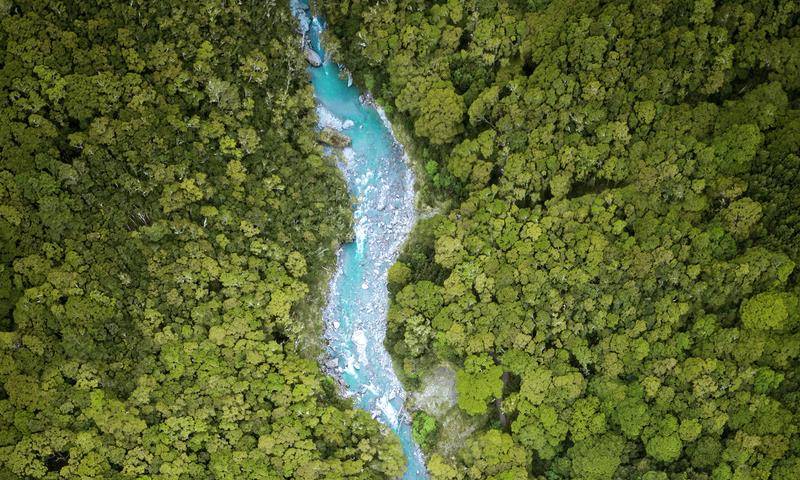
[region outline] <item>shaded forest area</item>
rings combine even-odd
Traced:
[[[0,1],[0,393],[0,479],[154,478],[185,479],[371,479],[396,477],[406,465],[397,440],[366,413],[337,398],[334,382],[320,372],[315,359],[321,332],[319,306],[336,247],[350,232],[349,198],[339,172],[317,144],[313,95],[289,6],[272,1],[57,1]]]
[[[800,478],[800,369],[800,321],[798,275],[800,256],[800,7],[796,1],[632,0],[449,0],[323,1],[337,55],[414,138],[414,149],[445,212],[421,223],[389,279],[393,298],[387,341],[410,388],[420,385],[431,368],[444,362],[455,366],[459,409],[479,426],[456,455],[445,454],[430,415],[417,414],[416,435],[429,452],[429,467],[433,480],[478,479],[795,479]]]

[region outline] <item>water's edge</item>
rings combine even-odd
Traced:
[[[413,439],[409,416],[405,409],[406,394],[394,371],[392,361],[384,346],[388,308],[387,271],[397,258],[417,219],[415,205],[414,172],[403,147],[395,137],[385,113],[366,95],[362,95],[348,78],[340,79],[340,67],[327,59],[320,38],[325,25],[320,19],[312,16],[307,0],[290,0],[292,12],[298,20],[304,48],[310,48],[323,62],[321,66],[309,69],[317,103],[319,127],[334,129],[350,138],[352,144],[343,151],[344,160],[337,163],[355,200],[353,207],[355,241],[341,246],[337,254],[337,268],[329,283],[327,304],[323,313],[326,347],[322,364],[325,371],[338,381],[342,395],[353,398],[356,405],[369,412],[398,435],[409,465],[403,480],[427,479],[423,455]]]

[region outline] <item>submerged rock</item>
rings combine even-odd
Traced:
[[[308,63],[313,67],[320,67],[323,63],[321,57],[314,50],[307,46],[304,49],[305,56]]]
[[[321,142],[336,148],[345,148],[351,145],[351,139],[347,136],[329,127],[324,127],[319,134],[319,138]]]

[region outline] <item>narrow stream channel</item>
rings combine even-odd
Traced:
[[[357,405],[391,428],[399,436],[409,466],[403,480],[427,479],[423,456],[412,437],[409,416],[404,408],[405,392],[395,374],[391,360],[384,346],[388,306],[387,273],[416,220],[414,204],[414,177],[403,149],[393,136],[391,126],[382,110],[364,99],[356,87],[346,78],[340,78],[340,68],[335,62],[325,61],[319,68],[309,68],[315,92],[320,127],[334,128],[349,137],[353,143],[344,152],[345,161],[339,164],[351,194],[357,200],[354,205],[355,241],[343,246],[338,253],[336,272],[329,286],[328,304],[324,312],[325,336],[328,343],[326,367],[341,383],[346,395],[354,397]],[[325,27],[323,20],[312,16],[306,0],[291,0],[292,13],[298,18],[306,41],[322,60],[327,58],[319,36]]]

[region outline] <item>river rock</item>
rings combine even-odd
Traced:
[[[324,127],[319,134],[319,138],[321,142],[336,148],[345,148],[351,145],[351,139],[347,136],[329,127]]]
[[[305,56],[308,63],[313,67],[320,67],[323,63],[321,58],[314,50],[307,46],[304,49]]]
[[[328,359],[325,363],[325,367],[330,371],[335,371],[338,367],[338,361],[335,359]]]

